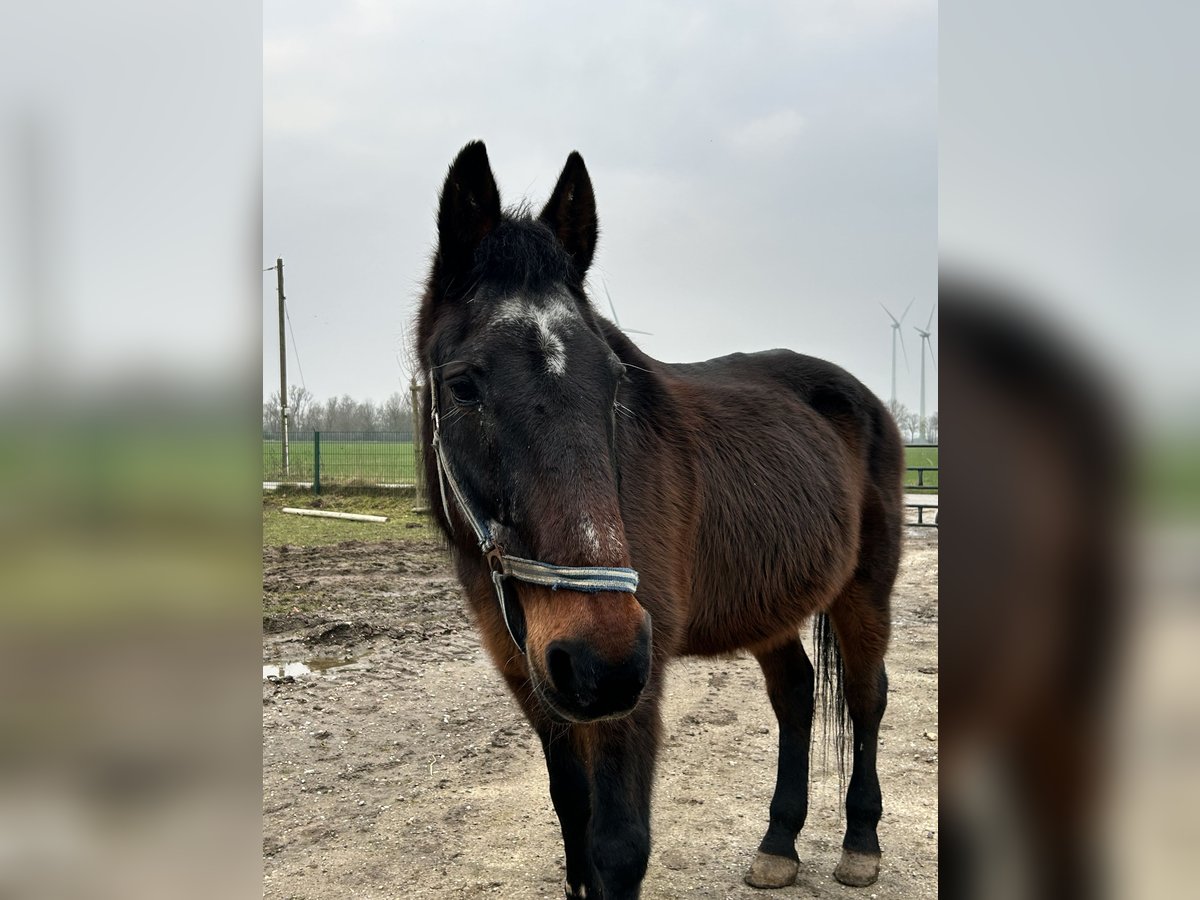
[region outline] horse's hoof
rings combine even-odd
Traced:
[[[855,887],[863,887],[873,884],[878,878],[880,863],[880,855],[863,853],[843,849],[842,857],[833,874],[836,880],[844,885]]]
[[[797,860],[770,854],[759,851],[744,879],[747,884],[755,888],[768,889],[787,887],[795,883],[797,877],[799,865]]]

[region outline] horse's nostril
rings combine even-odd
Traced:
[[[568,696],[575,689],[575,675],[569,650],[561,642],[554,642],[549,647],[546,654],[547,671],[551,682],[557,691]]]
[[[645,685],[645,677],[637,666],[626,666],[612,673],[606,683],[606,693],[616,707],[623,708],[636,702]]]
[[[548,683],[553,688],[556,702],[565,703],[571,714],[585,720],[628,711],[635,706],[648,678],[648,654],[636,652],[630,658],[615,664],[599,658],[587,643],[575,640],[553,641],[548,647],[544,655]]]

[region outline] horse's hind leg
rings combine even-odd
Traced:
[[[831,606],[828,614],[836,634],[842,661],[844,698],[852,725],[852,773],[846,796],[847,827],[843,844],[843,855],[833,874],[839,882],[852,886],[866,886],[877,880],[881,855],[876,829],[882,813],[882,800],[876,765],[879,726],[887,703],[887,680],[884,659],[890,629],[889,604],[892,576],[880,581],[853,581]]]
[[[797,635],[792,635],[782,643],[765,650],[756,651],[755,655],[764,673],[769,697],[779,724],[779,752],[776,787],[770,806],[770,822],[755,859],[745,878],[746,883],[756,888],[777,888],[794,884],[798,869],[798,858],[795,848],[795,840],[806,819],[808,795],[809,755],[814,699],[814,670]]]

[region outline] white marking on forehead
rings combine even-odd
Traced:
[[[547,371],[555,375],[561,375],[565,373],[567,359],[564,345],[561,339],[547,328],[542,328],[540,332],[541,346],[546,358]]]
[[[545,356],[547,371],[555,376],[565,374],[567,361],[565,346],[559,332],[577,318],[568,305],[558,300],[544,306],[517,299],[508,299],[500,305],[490,324],[495,325],[514,323],[536,329],[541,350]]]

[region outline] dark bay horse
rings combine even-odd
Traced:
[[[666,665],[673,657],[750,651],[761,665],[779,726],[778,774],[766,832],[745,881],[761,888],[792,885],[799,869],[795,840],[806,818],[810,740],[814,706],[826,700],[839,723],[847,713],[853,727],[843,855],[834,873],[841,883],[864,887],[877,879],[880,856],[877,829],[882,807],[876,764],[878,730],[886,702],[890,594],[900,558],[903,452],[898,432],[885,408],[858,380],[831,363],[781,350],[684,365],[664,364],[645,355],[593,308],[583,287],[599,236],[593,189],[581,156],[572,153],[543,211],[503,210],[483,143],[470,143],[451,165],[440,196],[437,246],[417,322],[417,351],[429,377],[424,396],[424,456],[434,515],[448,542],[484,646],[541,739],[565,848],[567,898],[637,898],[649,857],[651,790],[661,733],[660,706]],[[815,615],[818,664],[815,672],[798,634]]]

